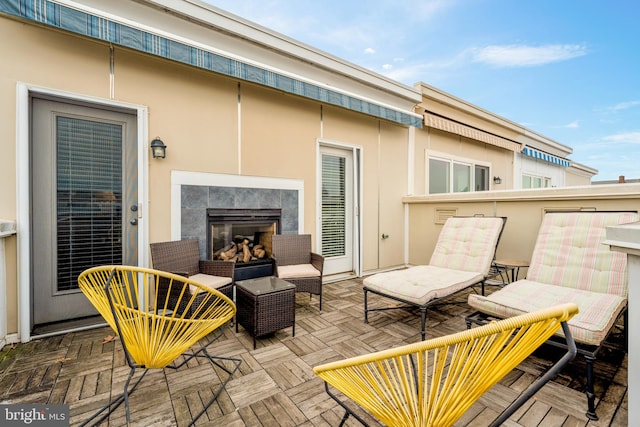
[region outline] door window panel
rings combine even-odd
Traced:
[[[322,256],[329,257],[344,256],[346,253],[345,241],[346,219],[346,195],[345,191],[346,173],[345,157],[322,155],[322,195],[321,199],[322,211]]]
[[[77,289],[77,277],[83,270],[96,265],[122,264],[122,157],[123,133],[121,125],[80,119],[69,117],[57,116],[56,121],[57,153],[57,180],[56,184],[58,277],[57,288],[61,291]]]

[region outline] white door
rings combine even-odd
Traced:
[[[354,160],[352,150],[321,146],[320,150],[321,162],[321,192],[320,199],[321,223],[320,232],[321,252],[325,259],[323,275],[354,273],[354,225],[355,219],[354,196]]]
[[[33,325],[48,324],[95,315],[95,309],[78,288],[77,277],[85,268],[106,264],[137,264],[137,172],[136,115],[41,99],[33,99],[32,140],[31,156],[32,208],[31,218]]]

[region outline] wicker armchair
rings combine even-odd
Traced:
[[[319,309],[322,310],[322,278],[324,261],[324,257],[311,251],[311,235],[307,234],[301,235],[272,235],[272,257],[275,262],[275,275],[280,278],[296,285],[296,292],[308,292],[310,295],[315,294],[319,296]]]
[[[151,256],[154,269],[168,272],[189,278],[218,291],[227,297],[233,300],[233,282],[235,263],[218,260],[201,260],[198,240],[181,240],[155,243],[150,243]],[[169,301],[174,305],[180,297],[181,289],[174,287],[170,289],[166,284],[161,283],[159,289],[161,299],[169,294]],[[190,293],[190,288],[185,291]]]

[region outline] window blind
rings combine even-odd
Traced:
[[[344,256],[346,253],[345,241],[346,211],[345,175],[346,169],[345,158],[336,156],[326,155],[322,155],[322,226],[322,256],[329,257]]]
[[[104,264],[122,264],[122,125],[92,121],[69,117],[57,116],[56,121],[57,163],[56,181],[57,235],[57,291],[73,290],[77,288],[77,276],[87,268]]]

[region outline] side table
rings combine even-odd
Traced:
[[[529,266],[529,263],[525,261],[517,260],[501,259],[503,260],[495,260],[493,264],[502,277],[502,271],[506,274],[507,279],[509,283],[516,281],[518,278],[520,268],[525,268]],[[511,277],[509,279],[509,272]]]
[[[269,334],[290,326],[292,327],[292,335],[295,336],[295,285],[277,277],[269,276],[240,281],[236,282],[236,332],[238,332],[238,324],[242,325],[252,336],[254,349],[256,348],[256,338]]]

